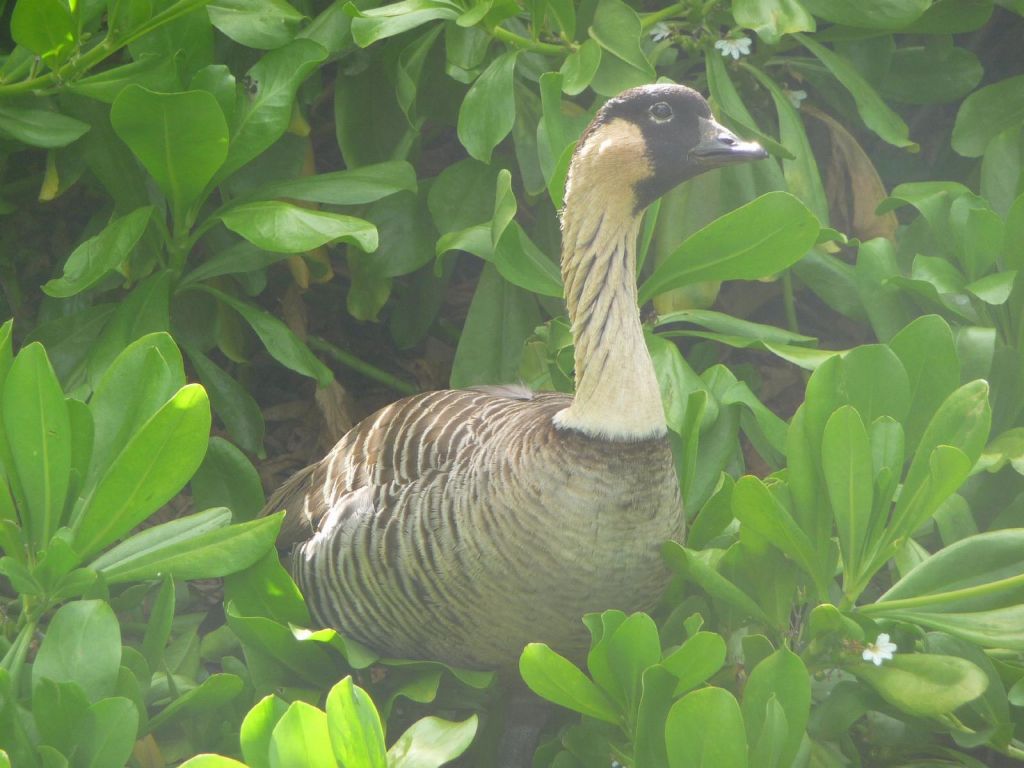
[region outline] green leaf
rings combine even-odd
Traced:
[[[32,693],[32,703],[33,713],[41,742],[57,749],[64,754],[71,754],[76,748],[76,735],[89,716],[90,704],[81,686],[73,682],[58,683],[43,677],[34,687]]]
[[[250,48],[267,49],[279,48],[292,40],[304,15],[284,0],[215,0],[206,6],[211,22],[215,27],[232,40]]]
[[[568,55],[564,61],[559,71],[562,76],[562,82],[561,86],[564,93],[572,96],[577,95],[587,88],[593,80],[601,62],[602,56],[602,50],[599,44],[593,40],[587,40],[580,44],[579,48]]]
[[[1020,126],[1024,121],[1024,75],[1018,75],[987,86],[969,95],[960,106],[953,129],[952,146],[959,154],[969,157],[980,157],[992,139],[1007,129]]]
[[[336,768],[337,764],[331,751],[331,741],[328,731],[328,718],[324,712],[302,701],[294,701],[274,727],[271,739],[269,753],[269,768],[293,768],[298,765],[308,768]]]
[[[952,333],[947,322],[937,315],[927,315],[916,319],[893,337],[889,343],[891,349],[899,358],[907,374],[910,386],[909,411],[902,422],[906,431],[906,443],[908,450],[913,450],[935,412],[946,398],[956,389],[960,380],[959,362]]]
[[[236,525],[228,525],[232,516],[228,509],[216,508],[164,523],[139,532],[115,547],[92,563],[89,567],[103,574],[109,584],[149,579],[167,572],[180,580],[219,578],[244,569],[253,564],[273,546],[283,515],[272,515]]]
[[[326,703],[327,723],[334,756],[342,766],[364,766],[368,768],[385,768],[389,763],[385,751],[383,727],[373,702],[363,689],[354,685],[350,676],[333,686],[328,694]]]
[[[291,121],[295,96],[300,85],[327,56],[327,50],[311,40],[298,38],[286,45],[266,54],[248,71],[247,76],[255,88],[255,94],[240,88],[231,127],[228,154],[216,177],[219,182],[262,153],[283,135]]]
[[[639,704],[642,690],[642,677],[645,669],[659,662],[661,655],[661,645],[656,624],[646,613],[633,613],[610,633],[603,648],[607,664],[606,670],[612,674],[604,679],[598,679],[597,673],[591,670],[597,682],[617,700],[623,702],[627,711],[634,711]]]
[[[660,665],[654,665],[645,670],[643,675],[642,694],[636,714],[636,724],[633,737],[635,766],[642,768],[664,767],[668,765],[668,759],[665,738],[665,722],[673,700],[673,691],[676,686],[676,677]]]
[[[856,103],[858,111],[868,128],[885,141],[895,146],[915,151],[919,148],[917,144],[909,140],[906,123],[893,111],[884,102],[874,89],[850,62],[804,34],[798,33],[793,35],[819,59],[850,93]],[[910,0],[914,2],[923,2],[927,8],[927,0]]]
[[[494,59],[472,85],[459,108],[457,132],[461,142],[471,156],[486,163],[490,162],[492,150],[510,133],[515,120],[514,73],[519,50],[512,49]]]
[[[662,546],[662,553],[671,568],[687,579],[694,582],[710,595],[721,600],[762,624],[771,625],[772,621],[757,603],[738,587],[719,573],[713,566],[712,559],[721,554],[721,550],[705,550],[701,552],[686,549],[677,543],[669,541]]]
[[[403,0],[372,9],[361,10],[353,3],[346,3],[344,11],[353,17],[351,26],[353,38],[357,45],[364,48],[379,40],[397,35],[431,21],[454,19],[461,14],[463,9],[448,0]]]
[[[72,439],[70,418],[64,394],[42,346],[36,342],[22,349],[12,363],[5,380],[2,395],[3,427],[12,464],[7,470],[17,472],[17,487],[24,496],[25,509],[21,510],[21,523],[33,552],[43,549],[60,526],[70,479]]]
[[[709,280],[758,279],[783,270],[797,261],[813,246],[820,228],[816,218],[796,197],[784,192],[771,192],[718,218],[692,235],[658,265],[653,274],[640,288],[639,301],[643,304],[659,293],[693,283]]]
[[[656,73],[644,53],[640,41],[643,30],[641,21],[635,10],[621,0],[598,0],[592,23],[587,33],[604,51],[591,82],[594,91],[604,96],[614,96],[626,88],[651,82],[655,79]]]
[[[235,378],[195,348],[186,347],[186,352],[201,382],[208,392],[214,411],[223,422],[230,436],[243,450],[258,456],[265,456],[263,444],[265,425],[259,405],[250,393]],[[232,480],[230,473],[224,480]]]
[[[159,591],[152,604],[144,634],[141,649],[143,656],[151,669],[160,669],[164,667],[164,651],[171,632],[175,603],[175,588],[173,579],[170,574],[163,574]]]
[[[573,664],[542,643],[530,643],[525,648],[520,658],[520,673],[527,686],[538,695],[559,705],[612,724],[620,724],[620,718],[611,702],[600,689]]]
[[[128,258],[145,231],[153,211],[153,206],[144,206],[124,216],[115,218],[98,234],[88,239],[75,248],[64,265],[62,277],[48,281],[41,287],[48,296],[63,298],[75,295],[93,286],[111,270],[115,268]]]
[[[816,28],[814,18],[798,0],[734,0],[732,7],[733,16],[738,26],[754,30],[760,38],[769,44],[774,45],[778,43],[782,35],[805,31],[814,32]]]
[[[199,385],[192,384],[184,387],[143,425],[112,462],[109,469],[99,480],[95,489],[86,501],[74,526],[75,548],[84,559],[127,533],[175,495],[185,484],[201,463],[209,437],[210,421],[209,403],[205,392]]]
[[[903,607],[939,611],[977,611],[1024,602],[1024,529],[1007,529],[970,536],[942,549],[915,567],[879,598],[869,610],[879,613]]]
[[[677,678],[673,695],[678,696],[694,688],[719,671],[725,662],[727,649],[723,638],[718,634],[702,631],[693,635],[679,648],[667,656],[662,662],[662,666]]]
[[[286,626],[276,621],[260,616],[240,616],[237,609],[229,600],[225,612],[229,626],[242,642],[247,651],[266,655],[269,659],[281,665],[283,675],[279,684],[300,684],[310,687],[322,685],[323,681],[337,678],[339,666],[337,654],[329,652],[314,640],[302,641]]]
[[[493,253],[492,260],[502,277],[511,283],[534,293],[555,298],[562,298],[563,290],[559,268],[532,241],[517,221],[512,221],[502,235]]]
[[[194,716],[209,712],[215,712],[224,708],[241,694],[244,688],[243,680],[235,674],[217,673],[205,678],[200,684],[175,698],[158,713],[151,718],[146,729],[149,733],[155,731],[187,715]]]
[[[865,540],[870,525],[873,505],[873,481],[874,475],[871,450],[866,429],[857,410],[850,406],[843,406],[829,418],[824,431],[822,443],[822,465],[826,487],[834,515],[844,567],[844,584],[853,584],[859,578]]]
[[[995,272],[966,285],[964,289],[991,306],[999,306],[1005,304],[1013,290],[1016,277],[1016,271]]]
[[[290,369],[316,380],[322,386],[326,386],[333,378],[333,374],[283,322],[263,310],[206,285],[200,285],[195,288],[209,293],[235,310],[249,324],[266,347],[271,356]]]
[[[919,610],[894,608],[884,612],[884,617],[925,627],[958,637],[978,647],[1006,649],[1018,652],[1024,651],[1024,605],[1016,604],[994,609],[965,612],[939,612],[926,608]]]
[[[811,684],[808,672],[801,658],[786,648],[780,648],[753,669],[743,691],[742,711],[749,745],[757,745],[762,738],[771,718],[771,703],[774,699],[782,708],[786,727],[785,736],[779,747],[778,766],[788,766],[793,763],[803,739],[810,712],[811,694]]]
[[[130,757],[135,742],[139,719],[139,711],[130,699],[122,697],[110,697],[97,702],[91,706],[88,726],[80,733],[79,749],[76,764],[93,768],[103,768],[107,766],[124,765]]]
[[[274,695],[267,695],[248,711],[242,723],[240,733],[241,750],[248,768],[269,768],[269,750],[273,729],[289,707],[286,702]]]
[[[929,7],[931,0],[859,0],[855,2],[850,0],[802,0],[803,5],[816,16],[838,24],[869,29],[896,30],[906,26],[920,17]]]
[[[745,526],[749,526],[753,531],[766,539],[801,566],[805,572],[811,575],[821,594],[826,594],[830,580],[823,570],[821,563],[824,553],[817,551],[805,532],[800,529],[789,512],[759,478],[748,475],[740,478],[735,485],[732,498],[734,515]]]
[[[175,220],[185,225],[187,210],[198,201],[207,185],[224,162],[228,151],[228,127],[223,113],[214,96],[205,90],[166,94],[156,93],[138,85],[128,85],[116,98],[111,109],[111,122],[118,135],[139,159],[169,200]]]
[[[232,207],[218,215],[225,226],[260,248],[269,251],[283,253],[302,253],[336,241],[348,242],[367,252],[376,251],[378,244],[377,230],[371,223],[359,218],[306,208],[278,201],[256,201]]]
[[[946,714],[975,699],[985,691],[988,681],[984,672],[971,662],[950,656],[926,654],[896,654],[892,660],[884,662],[882,666],[875,666],[869,663],[858,663],[848,670],[872,686],[886,701],[904,711],[917,716],[937,716]]]
[[[77,39],[76,31],[77,25],[69,6],[61,0],[17,0],[10,18],[10,34],[14,41],[42,58],[52,67],[68,57]]]
[[[888,99],[911,104],[948,103],[963,98],[976,88],[983,74],[982,66],[973,52],[962,48],[936,45],[902,47],[894,51],[887,76],[879,84],[881,94]]]
[[[91,702],[97,702],[113,692],[121,660],[121,637],[119,624],[109,604],[99,600],[69,602],[56,611],[50,622],[32,668],[33,691],[44,678],[59,683],[75,683],[80,686]]]
[[[0,106],[0,136],[22,142],[30,146],[49,149],[67,146],[85,134],[91,128],[88,124],[56,112]],[[61,0],[51,0],[61,5]],[[27,0],[22,0],[21,4],[25,4]]]
[[[689,694],[674,704],[666,720],[665,733],[670,768],[746,768],[748,762],[743,717],[739,704],[730,692],[720,688],[708,687]]]
[[[250,761],[246,764],[230,758],[219,755],[211,754],[202,754],[191,758],[181,764],[180,768],[259,768],[260,764]],[[269,766],[269,762],[265,765]]]
[[[344,205],[358,205],[373,202],[401,191],[417,192],[417,181],[414,168],[407,161],[394,161],[369,165],[361,167],[274,182],[258,189],[253,193],[263,198],[285,198],[325,204]]]
[[[478,719],[475,714],[460,722],[454,722],[434,717],[424,717],[408,728],[389,749],[387,755],[387,768],[437,768],[448,763],[461,755],[471,744],[478,728]]]
[[[534,297],[503,280],[492,265],[487,265],[482,272],[457,348],[451,374],[451,386],[456,388],[481,384],[502,384],[515,379],[522,353],[523,343],[542,320]]]
[[[266,502],[259,474],[247,457],[230,442],[216,436],[211,438],[203,463],[190,482],[193,503],[201,510],[222,505],[232,510],[233,518],[237,521],[254,520]]]
[[[934,476],[936,469],[933,459],[933,453],[943,447],[951,447],[961,450],[969,463],[968,468],[977,461],[988,437],[991,420],[991,410],[988,400],[988,384],[982,380],[977,380],[964,385],[949,395],[932,417],[922,437],[904,481],[900,497],[893,514],[892,526],[899,535],[908,535],[924,521],[919,516],[931,513],[919,508],[916,514],[908,515],[912,499],[925,484],[929,476]]]

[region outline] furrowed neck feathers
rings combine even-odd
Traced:
[[[555,415],[556,426],[611,440],[635,441],[664,435],[667,430],[659,387],[645,342],[637,305],[636,270],[636,243],[642,212],[637,210],[633,190],[636,182],[650,173],[641,133],[632,123],[615,119],[588,136],[576,154],[567,184],[562,226],[563,230],[562,273],[569,317],[575,345],[575,397],[571,406]]]

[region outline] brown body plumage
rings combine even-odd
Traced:
[[[459,666],[513,668],[526,642],[542,641],[573,656],[584,651],[588,637],[580,618],[586,612],[615,608],[630,611],[650,608],[669,577],[658,553],[663,541],[682,538],[684,516],[657,383],[637,310],[635,241],[643,208],[682,180],[715,166],[765,156],[760,147],[740,142],[712,119],[705,100],[683,86],[661,85],[634,89],[605,104],[580,141],[570,170],[563,221],[562,271],[575,344],[576,396],[515,390],[443,391],[406,398],[377,412],[352,429],[322,461],[293,477],[272,497],[265,511],[288,510],[279,545],[292,551],[292,571],[316,619],[390,656],[439,659]]]

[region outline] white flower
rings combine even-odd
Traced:
[[[803,90],[789,90],[787,88],[784,92],[790,102],[795,109],[800,109],[802,101],[804,101],[807,97],[807,92]]]
[[[664,22],[658,22],[650,28],[649,33],[650,36],[654,42],[659,42],[668,38],[672,32],[671,28]]]
[[[722,55],[726,57],[730,56],[737,61],[743,55],[749,55],[752,42],[751,38],[744,36],[743,37],[722,39],[715,42],[714,47],[720,50]]]
[[[868,644],[863,651],[862,656],[865,661],[869,661],[873,663],[877,666],[881,666],[883,660],[891,660],[897,650],[897,644],[890,642],[890,636],[886,633],[880,633],[873,644]]]

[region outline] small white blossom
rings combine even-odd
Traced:
[[[862,658],[873,663],[877,666],[881,666],[883,660],[891,660],[897,650],[897,645],[890,641],[890,636],[886,633],[880,633],[873,644],[868,644],[863,651]]]
[[[751,38],[744,36],[743,37],[722,39],[715,42],[714,47],[720,50],[722,56],[726,57],[731,56],[734,60],[738,60],[741,56],[750,54]]]
[[[785,94],[794,108],[800,109],[802,103],[807,97],[807,92],[803,90],[790,90],[786,89]]]
[[[671,28],[664,22],[658,22],[650,28],[649,33],[650,36],[654,42],[659,42],[668,38],[672,32]]]

